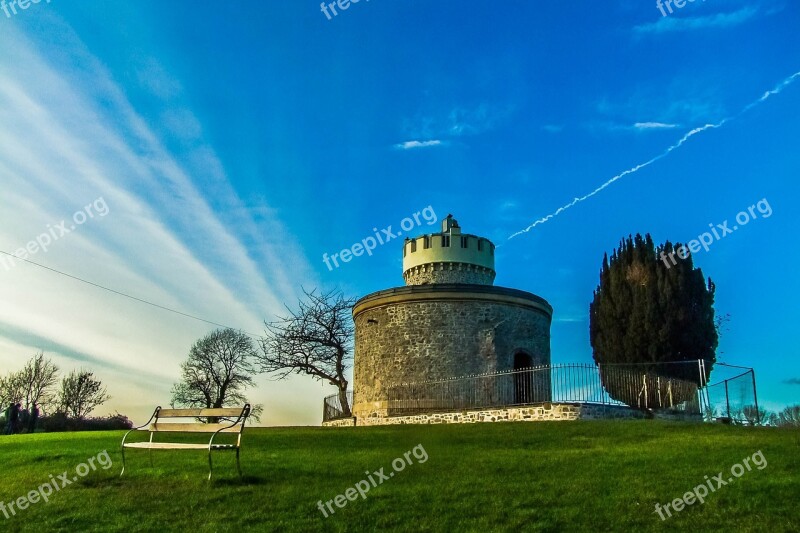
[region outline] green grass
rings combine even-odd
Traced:
[[[352,429],[304,428],[247,429],[243,437],[243,480],[236,477],[233,454],[216,454],[215,481],[208,484],[206,456],[200,451],[154,453],[155,467],[150,468],[145,451],[131,450],[126,475],[121,479],[120,432],[21,435],[0,438],[0,501],[13,501],[66,470],[72,478],[77,465],[107,449],[114,463],[110,470],[99,469],[7,520],[0,512],[0,531],[386,531],[622,531],[645,530],[741,531],[800,531],[800,435],[798,431],[645,421],[588,421],[572,422],[373,427]],[[768,463],[762,471],[754,468],[732,483],[662,522],[654,512],[654,505],[676,499],[720,471],[730,478],[730,467],[761,449]],[[416,461],[394,477],[324,519],[316,501],[331,499],[379,468],[392,472],[391,461],[421,443],[430,458],[421,465]]]

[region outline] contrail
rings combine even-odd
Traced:
[[[749,104],[734,116],[723,119],[719,122],[698,127],[688,132],[677,142],[658,155],[647,161],[620,173],[607,181],[591,192],[581,197],[576,197],[570,202],[560,207],[552,213],[535,221],[526,228],[511,235],[508,240],[529,231],[538,225],[544,223],[575,205],[588,199],[597,194],[618,180],[641,169],[646,167],[665,157],[688,141],[692,137],[706,130],[719,128],[750,110],[774,95],[778,94],[800,76],[800,71],[787,78],[773,89],[764,93],[759,99]]]

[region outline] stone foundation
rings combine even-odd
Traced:
[[[526,406],[453,412],[384,417],[378,416],[351,418],[322,423],[326,427],[342,427],[402,424],[433,424],[524,421],[534,422],[539,421],[559,421],[613,419],[642,419],[649,418],[646,414],[638,410],[623,406],[606,406],[595,404],[565,403],[545,403]],[[668,420],[703,421],[700,414],[695,415],[679,412],[664,412],[651,412],[653,418]]]
[[[350,418],[346,418],[325,422],[321,423],[323,427],[356,427],[356,420],[355,416]]]

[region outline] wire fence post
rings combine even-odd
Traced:
[[[753,393],[755,408],[756,417],[759,424],[761,424],[760,415],[758,405],[756,385],[754,370],[751,369],[750,373],[751,373],[753,388]]]
[[[729,379],[724,381],[725,387],[726,406],[727,412],[727,418],[730,419],[731,417],[730,405],[728,387],[728,383]]]

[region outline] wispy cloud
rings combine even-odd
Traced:
[[[800,77],[800,72],[796,72],[783,80],[772,89],[763,93],[761,97],[744,107],[739,113],[725,118],[715,123],[709,123],[692,129],[676,142],[657,155],[646,161],[628,169],[612,177],[590,192],[582,196],[577,197],[545,216],[536,220],[524,229],[516,232],[509,236],[509,240],[528,232],[537,226],[545,223],[576,205],[593,197],[624,177],[635,173],[665,158],[688,142],[695,136],[706,131],[720,128],[767,100],[771,97],[778,94]]]
[[[648,122],[637,122],[633,124],[627,124],[614,121],[599,121],[601,122],[587,123],[585,126],[590,130],[596,130],[612,132],[647,132],[668,130],[680,127],[680,125],[671,123],[650,121]]]
[[[448,124],[447,133],[454,136],[471,135],[476,135],[495,128],[500,121],[505,119],[512,111],[511,107],[500,108],[483,103],[473,108],[456,108],[451,111],[448,117]]]
[[[0,181],[4,186],[0,204],[0,248],[13,251],[40,233],[47,224],[67,217],[101,195],[111,210],[100,224],[88,224],[36,257],[37,262],[158,303],[231,326],[259,333],[265,320],[283,312],[283,303],[295,302],[297,287],[314,280],[311,269],[291,234],[265,205],[265,218],[257,220],[231,186],[223,164],[203,138],[203,126],[190,110],[179,107],[182,87],[154,62],[138,74],[141,87],[155,95],[164,111],[154,110],[149,119],[132,106],[126,95],[135,88],[119,86],[103,66],[66,27],[61,61],[50,61],[18,30],[5,28],[0,35],[0,48],[15,50],[0,62]],[[138,398],[161,402],[169,400],[169,383],[177,377],[179,364],[193,342],[212,327],[109,294],[29,265],[21,264],[9,271],[0,269],[0,301],[13,303],[0,306],[0,368],[15,369],[38,349],[45,349],[64,366],[87,364],[107,382],[113,399],[104,409],[117,409],[133,417],[141,416],[137,406]],[[184,136],[172,136],[169,150],[152,124],[168,116],[167,130],[183,130]],[[282,392],[305,384],[276,383],[265,393],[276,406]],[[289,423],[273,413],[267,423]],[[312,391],[307,409],[315,408],[316,399]],[[314,417],[292,423],[314,423]]]
[[[445,144],[446,139],[478,135],[494,129],[511,115],[514,109],[512,105],[503,106],[486,103],[482,103],[475,106],[456,106],[445,112],[440,111],[422,114],[405,120],[402,127],[404,136],[416,139],[440,139],[439,144]],[[413,145],[409,148],[417,148],[422,146]],[[421,141],[409,141],[413,143]]]
[[[635,26],[634,33],[638,35],[688,31],[703,29],[716,29],[732,27],[742,24],[755,16],[758,12],[757,8],[749,6],[730,13],[719,13],[711,15],[695,17],[681,17],[676,14],[662,17],[656,22]]]
[[[587,127],[609,131],[636,131],[660,129],[672,129],[699,122],[710,122],[728,113],[720,85],[709,80],[700,80],[695,77],[675,76],[665,84],[645,83],[637,85],[625,93],[601,97],[596,104],[595,109],[600,118],[587,124]]]
[[[441,140],[428,140],[424,141],[412,140],[396,144],[395,147],[396,148],[404,150],[409,150],[413,149],[431,147],[436,146],[440,146],[444,144]]]
[[[588,317],[584,316],[569,316],[567,317],[557,317],[553,319],[554,322],[561,323],[579,323],[588,321]]]
[[[672,124],[657,122],[638,122],[633,125],[633,129],[640,130],[651,130],[670,129],[674,129],[680,126],[676,124]]]

